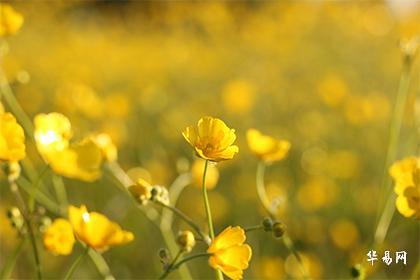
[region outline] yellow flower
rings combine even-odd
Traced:
[[[395,180],[395,185],[394,190],[397,195],[396,204],[396,208],[403,216],[408,217],[415,216],[416,218],[420,218],[420,157],[408,157],[400,161],[395,162],[391,167],[389,171],[391,176]]]
[[[209,265],[215,269],[219,269],[231,279],[243,279],[243,270],[247,268],[252,254],[251,246],[244,244],[246,237],[244,230],[240,226],[233,227],[229,226],[213,240],[207,252],[213,254],[209,259]]]
[[[84,242],[89,246],[99,251],[105,251],[111,246],[122,244],[132,241],[134,237],[132,233],[121,229],[119,225],[109,220],[108,218],[101,214],[96,212],[88,212],[86,206],[83,205],[79,208],[69,205],[68,211],[69,219],[77,238]]]
[[[67,255],[71,254],[75,241],[75,237],[74,237],[72,225],[66,220],[61,218],[58,218],[48,227],[43,235],[43,241],[45,248],[49,251],[54,254],[61,255]]]
[[[111,138],[108,134],[104,133],[100,133],[93,136],[92,139],[97,145],[100,149],[105,160],[110,161],[116,161],[117,159],[117,149]]]
[[[21,27],[24,21],[24,19],[22,15],[14,10],[13,7],[8,4],[4,4],[0,3],[0,37],[8,35],[12,35],[16,33]]]
[[[50,113],[48,114],[40,114],[36,115],[34,119],[35,131],[34,135],[36,143],[37,148],[43,158],[47,161],[50,155],[56,152],[64,150],[69,147],[69,141],[72,135],[71,124],[67,117],[59,113]]]
[[[248,145],[251,151],[258,157],[262,160],[266,162],[270,162],[277,161],[281,160],[285,158],[291,146],[290,142],[283,140],[278,140],[272,137],[263,134],[259,131],[255,129],[249,129],[247,132],[247,139]]]
[[[222,120],[211,117],[203,117],[198,122],[197,126],[188,126],[183,133],[183,135],[186,140],[194,149],[197,155],[203,159],[218,162],[224,160],[232,159],[235,154],[238,153],[239,149],[236,145],[232,145],[236,139],[235,130],[228,127],[226,125]]]
[[[196,159],[193,164],[191,168],[192,181],[194,185],[201,188],[202,184],[203,174],[204,169],[205,161],[201,159]],[[212,189],[216,187],[219,177],[219,172],[217,168],[214,164],[209,164],[207,169],[206,178],[206,188],[208,189]]]
[[[12,114],[8,113],[0,114],[0,160],[5,161],[12,162],[21,160],[26,156],[25,149],[25,139],[24,132],[21,126],[17,122],[15,118]]]
[[[151,199],[152,193],[151,195],[152,187],[147,181],[146,181],[140,178],[138,178],[134,185],[130,186],[128,189],[130,192],[136,199],[140,204],[145,205]]]
[[[70,139],[72,135],[71,124],[67,117],[58,113],[51,113],[49,114],[40,114],[36,116],[34,120],[35,126],[35,133],[34,135],[37,148],[43,158],[50,166],[54,172],[63,176],[88,181],[93,181],[99,178],[101,174],[100,168],[103,158],[103,154],[100,148],[92,138],[88,138],[74,144],[70,144]]]

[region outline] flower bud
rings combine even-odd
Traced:
[[[355,279],[364,279],[365,272],[363,268],[360,264],[355,264],[357,265],[352,266],[350,270],[351,277]]]
[[[19,231],[21,232],[24,228],[24,219],[21,212],[20,211],[17,207],[12,207],[7,211],[7,215],[10,221],[11,225]]]
[[[156,185],[152,187],[151,192],[151,199],[152,201],[156,201],[162,203],[166,205],[169,205],[169,194],[167,190],[167,189],[163,186]]]
[[[273,222],[271,218],[269,217],[267,217],[263,219],[262,223],[264,231],[267,232],[272,231],[273,227]]]
[[[177,238],[177,242],[180,248],[181,249],[187,252],[190,252],[195,245],[195,239],[194,235],[191,231],[185,230],[187,231],[180,231],[178,234]]]
[[[284,224],[280,222],[275,222],[272,227],[273,235],[276,238],[280,238],[284,235],[286,228]]]
[[[150,184],[146,181],[142,179],[138,179],[135,184],[129,187],[128,189],[133,196],[141,205],[145,205],[151,199],[152,195],[152,188]]]

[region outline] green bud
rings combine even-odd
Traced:
[[[275,222],[272,227],[273,235],[276,238],[281,238],[284,234],[286,230],[286,228],[284,224],[280,222]]]

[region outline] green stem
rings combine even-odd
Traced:
[[[384,241],[395,210],[394,200],[395,202],[395,194],[390,190],[391,186],[391,179],[388,174],[388,170],[391,165],[396,159],[398,150],[398,146],[407,98],[409,91],[411,73],[414,57],[404,56],[403,65],[397,94],[389,131],[389,139],[384,168],[381,186],[380,185],[380,190],[385,193],[388,198],[385,201],[385,205],[382,203],[378,204],[381,209],[383,205],[383,210],[376,228],[374,238],[374,246],[376,246],[383,243]]]
[[[212,255],[208,253],[201,253],[199,254],[191,255],[182,259],[178,263],[174,264],[170,270],[168,270],[167,274],[168,274],[177,269],[183,264],[189,261],[199,258],[204,257],[208,257]],[[161,278],[159,279],[163,279],[165,278]],[[166,274],[165,277],[167,276]]]
[[[413,271],[410,278],[411,280],[415,280],[420,278],[420,261],[417,261],[417,263],[414,269],[413,270]]]
[[[52,180],[52,181],[55,193],[56,193],[57,200],[59,204],[60,208],[66,208],[68,204],[68,201],[65,186],[62,177],[58,175],[54,174],[53,173]]]
[[[159,201],[156,201],[155,203],[171,211],[177,215],[186,222],[189,226],[195,230],[200,237],[204,240],[208,239],[206,235],[202,232],[200,228],[193,220],[180,210],[176,208],[169,205],[167,205]]]
[[[65,278],[63,279],[67,280],[70,279],[76,269],[81,262],[84,257],[88,254],[89,248],[87,245],[86,247],[82,254],[75,260],[66,274]]]
[[[257,230],[260,230],[264,228],[262,225],[254,225],[256,226],[251,226],[244,229],[245,232],[249,232]]]
[[[264,180],[266,164],[262,161],[260,161],[257,167],[256,179],[256,183],[257,193],[261,202],[266,210],[270,215],[275,216],[276,212],[272,209],[271,204],[266,192]]]
[[[22,238],[12,253],[7,259],[2,270],[0,274],[0,279],[9,279],[11,278],[11,274],[12,272],[18,257],[27,243],[27,238]]]
[[[213,224],[212,219],[211,211],[207,193],[207,191],[205,183],[208,165],[208,160],[206,160],[205,163],[202,180],[202,191],[204,202],[206,214],[208,222],[209,232],[210,238],[213,240],[215,237]]]
[[[115,279],[112,275],[109,267],[107,263],[101,254],[94,250],[90,250],[89,249],[88,254],[95,266],[98,272],[103,278],[103,279],[108,280]]]
[[[161,279],[165,279],[168,274],[169,274],[172,269],[174,265],[180,257],[184,251],[183,250],[179,250],[175,257],[165,270],[163,274],[158,278]]]
[[[47,164],[41,173],[38,177],[33,185],[33,189],[35,189],[35,190],[39,188],[39,185],[43,177],[47,172],[49,168]],[[29,212],[31,213],[34,211],[35,207],[35,197],[32,195],[30,195],[28,204]]]
[[[202,180],[202,186],[203,198],[206,212],[207,220],[208,220],[209,232],[211,240],[214,240],[215,237],[213,224],[210,206],[205,182],[206,181],[206,177],[208,166],[209,161],[207,160],[206,159],[205,163]],[[217,279],[223,279],[223,275],[219,269],[216,269],[216,273]]]
[[[262,161],[257,165],[256,180],[256,186],[259,199],[265,209],[274,220],[276,216],[276,211],[271,206],[271,204],[266,192],[264,180],[266,164]],[[295,257],[299,265],[303,275],[305,279],[308,279],[308,274],[304,266],[302,259],[297,251],[295,250],[293,241],[289,236],[285,234],[282,239],[284,244],[288,249]]]
[[[42,279],[42,275],[40,259],[39,254],[38,247],[36,243],[35,233],[34,233],[31,220],[31,216],[28,210],[24,200],[15,181],[10,181],[10,188],[12,193],[14,194],[19,205],[20,210],[25,223],[29,234],[29,238],[31,243],[34,255],[35,264],[37,276],[37,279]]]

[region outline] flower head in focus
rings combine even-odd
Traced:
[[[225,160],[232,159],[239,150],[238,146],[233,145],[236,139],[235,130],[228,127],[222,120],[211,117],[203,117],[198,122],[197,126],[188,126],[183,133],[182,133],[187,142],[193,147],[197,155],[203,159],[217,162]]]
[[[12,114],[8,113],[0,113],[0,161],[15,162],[21,160],[26,156],[25,147],[25,140],[24,131],[22,127],[18,124],[15,118]]]
[[[249,129],[247,132],[247,139],[248,145],[250,149],[257,157],[266,162],[270,162],[279,161],[285,158],[291,146],[289,142],[285,140],[278,140],[272,137],[263,134],[259,131],[255,129]]]
[[[43,235],[43,239],[44,247],[49,251],[54,254],[59,255],[67,255],[71,254],[75,241],[75,237],[74,237],[72,225],[66,220],[61,218],[58,218],[47,228]]]
[[[408,157],[404,159],[396,162],[390,168],[389,172],[395,183],[394,190],[397,195],[396,204],[396,208],[403,216],[408,217],[415,216],[416,218],[420,218],[420,157]]]
[[[6,4],[0,3],[0,37],[2,37],[8,35],[12,35],[18,32],[22,25],[23,25],[24,19],[22,15],[13,9],[13,7],[8,4]]]
[[[244,230],[240,226],[233,227],[229,226],[213,240],[207,252],[213,255],[209,259],[209,265],[215,269],[219,269],[231,279],[243,279],[243,270],[247,268],[252,255],[252,249],[248,244],[244,244],[246,237]]]
[[[69,206],[68,211],[69,219],[77,238],[85,243],[92,248],[99,251],[106,251],[109,247],[117,245],[124,244],[133,240],[134,236],[131,232],[123,230],[119,225],[111,221],[105,216],[96,212],[88,212],[87,207],[83,205],[79,208],[73,206]]]
[[[35,131],[34,135],[37,148],[44,160],[49,164],[53,171],[65,177],[78,179],[86,181],[93,181],[99,178],[101,174],[100,168],[103,157],[103,153],[101,149],[92,138],[87,138],[77,143],[69,143],[72,135],[71,124],[67,117],[58,113],[51,113],[49,114],[40,114],[35,117],[34,121],[35,127]]]

